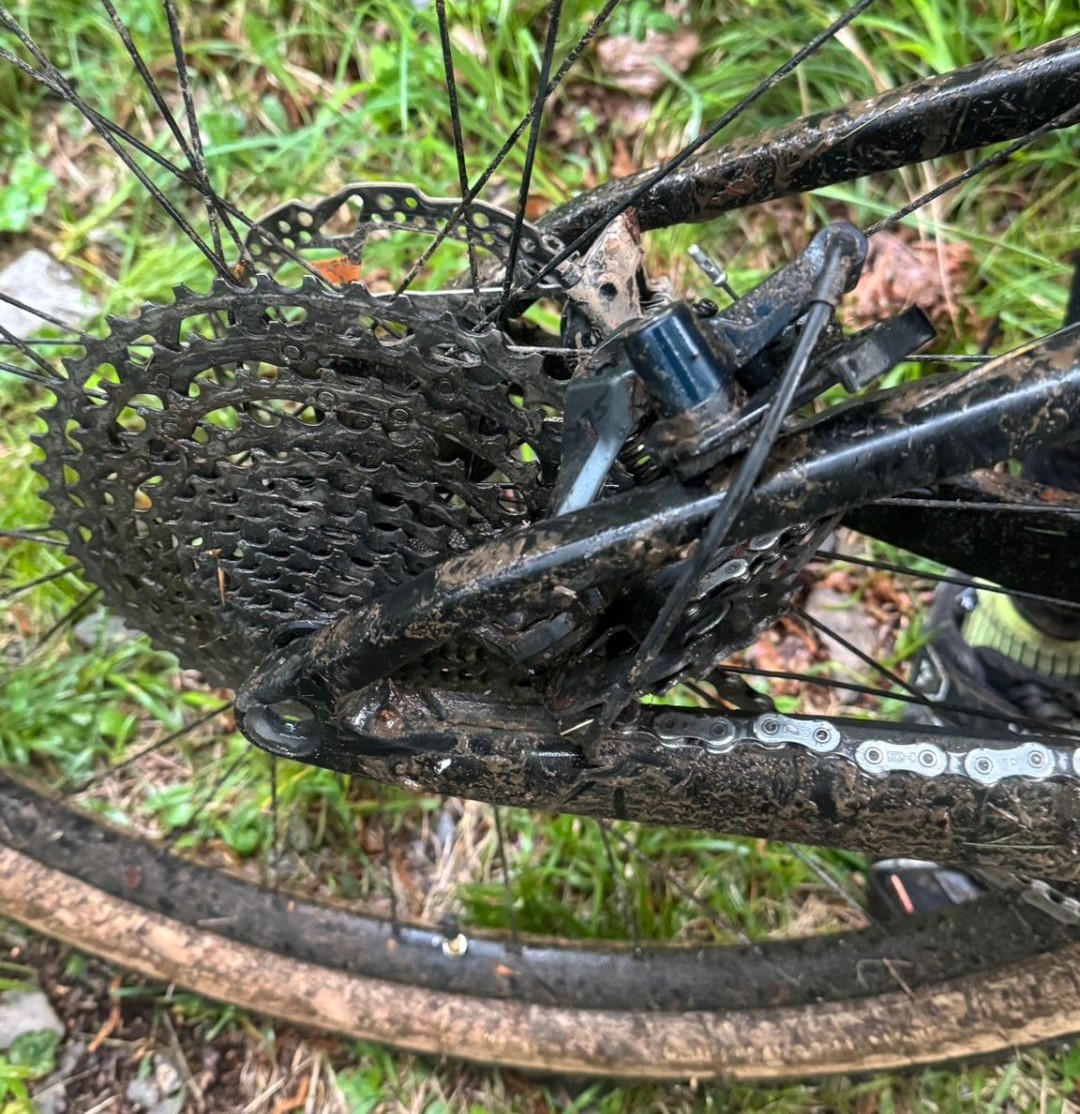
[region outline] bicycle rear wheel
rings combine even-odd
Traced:
[[[649,865],[630,872],[613,862],[609,833],[591,848],[591,887],[581,906],[609,906],[569,930],[571,936],[596,934],[601,943],[545,945],[516,922],[529,897],[511,886],[507,912],[501,894],[481,893],[466,908],[476,923],[443,920],[453,900],[410,902],[427,920],[422,931],[408,927],[396,891],[358,870],[334,870],[334,885],[360,899],[358,911],[304,900],[302,868],[279,893],[278,777],[292,781],[293,801],[317,813],[354,852],[350,810],[325,820],[344,801],[408,817],[404,841],[387,828],[385,846],[403,856],[435,807],[427,802],[413,813],[363,787],[332,791],[328,778],[273,767],[227,743],[218,744],[213,772],[200,784],[215,802],[214,824],[202,827],[197,799],[186,798],[171,821],[168,796],[157,793],[148,823],[134,799],[148,800],[147,786],[115,781],[117,767],[138,757],[151,792],[163,775],[130,728],[112,723],[97,752],[42,745],[31,759],[39,780],[29,789],[5,775],[0,782],[0,838],[4,875],[0,904],[7,915],[140,971],[293,1020],[422,1050],[540,1069],[623,1076],[796,1078],[980,1056],[1078,1030],[1075,929],[999,895],[941,917],[805,940],[731,945],[740,927],[695,924],[696,891],[718,889],[711,844],[695,852],[690,883],[678,849],[660,883]],[[173,830],[164,847],[113,832],[92,813],[118,814],[109,791],[89,793],[91,816],[55,809],[42,782],[72,778],[76,786],[93,766],[112,778],[136,827]],[[264,408],[227,404],[206,427],[206,443],[228,446],[223,456],[239,467],[242,451],[227,438],[249,417],[265,426],[288,419],[317,428],[318,406],[308,416],[278,376],[265,376]],[[192,596],[180,595],[173,611],[234,591],[237,558],[223,542],[232,527],[220,524],[221,538],[198,536],[211,557]],[[488,481],[490,493],[468,505],[493,533],[509,528],[521,512],[476,461],[483,455],[451,451],[447,464]],[[640,927],[624,914],[628,889],[658,887],[655,936],[680,941],[668,946],[634,939]],[[119,438],[140,436],[168,406],[155,395],[118,420]],[[496,812],[480,877],[485,884],[507,873],[503,835]],[[222,357],[190,379],[206,396],[238,387]],[[227,335],[230,314],[200,310],[184,320],[173,347],[220,323]],[[150,510],[170,481],[163,465],[128,494],[139,510]],[[125,346],[133,366],[170,339],[148,328]],[[249,839],[265,857],[257,869],[241,861],[241,881],[220,868]],[[523,421],[509,443],[545,455],[544,426]],[[191,820],[199,830],[200,863],[172,853]],[[145,598],[159,592],[149,573],[141,582],[107,584],[114,595]],[[409,485],[382,489],[390,536]],[[8,337],[13,367],[44,378],[41,364]],[[224,680],[236,662],[208,648],[199,664]],[[247,816],[238,840],[215,848],[229,811]],[[432,279],[437,287],[470,268],[464,248]],[[273,233],[303,241],[303,210],[295,210]],[[224,282],[232,273],[210,230],[202,238]],[[214,643],[213,627],[172,641],[174,650]],[[392,378],[379,384],[396,404],[410,396],[412,384]],[[285,553],[281,539],[265,545],[261,576]],[[516,487],[537,500],[529,515],[542,513],[545,482]],[[307,872],[311,889],[328,889],[319,859]],[[236,794],[235,780],[263,776],[249,799]],[[382,321],[384,348],[408,337]],[[160,685],[143,683],[143,703],[161,699]],[[407,87],[407,53],[395,58],[401,88]],[[274,327],[304,323],[298,314],[282,313]],[[274,607],[288,618],[297,604],[276,599]],[[667,903],[682,903],[683,913],[665,921]],[[108,543],[99,535],[91,545],[108,558]],[[439,32],[433,13],[426,32],[435,43]],[[304,497],[295,483],[289,496],[305,509]],[[405,214],[406,194],[387,211]],[[494,939],[483,931],[493,921],[503,928]],[[417,529],[415,550],[433,537]],[[86,385],[109,393],[101,375]],[[257,646],[259,631],[246,632],[245,645]],[[478,422],[472,433],[499,436]],[[191,150],[194,175],[202,155]]]

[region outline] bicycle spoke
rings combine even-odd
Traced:
[[[1062,113],[1001,149],[979,160],[970,167],[952,177],[865,229],[865,235],[870,236],[894,225],[938,198],[991,167],[1005,163],[1015,154],[1051,131],[1071,126],[1080,121],[1080,105]]]
[[[153,161],[182,184],[202,192],[201,183],[169,160],[118,125],[80,101],[75,106],[155,198],[160,192],[132,162],[126,152],[116,146],[114,139],[123,142]],[[226,199],[215,193],[214,202],[221,212],[239,223],[249,232],[298,265],[328,290],[336,289],[326,276],[272,232],[258,224]],[[65,99],[71,100],[63,88],[45,73],[35,70],[0,46],[0,57]],[[237,280],[231,269],[226,268],[223,260],[214,260],[207,245],[191,230],[196,245],[211,261],[220,275],[234,285]],[[187,235],[191,226],[180,225]],[[5,9],[0,5],[0,23]],[[0,295],[3,300],[15,302]],[[62,83],[62,75],[56,74]]]
[[[904,362],[955,364],[978,364],[987,363],[999,357],[982,354],[975,355],[957,354],[911,354],[904,357]]]
[[[58,381],[55,377],[47,377],[35,372],[28,371],[6,362],[0,361],[0,372],[5,373],[42,387],[49,388],[55,387]]]
[[[597,825],[622,914],[625,920],[628,936],[632,943],[636,955],[642,949],[638,923],[625,878],[615,858],[609,837],[610,824],[603,819],[595,818]]]
[[[890,683],[899,687],[909,694],[919,696],[925,695],[894,671],[890,669],[834,630],[827,624],[811,615],[797,604],[791,604],[791,611],[805,622],[852,654]],[[932,701],[933,707],[938,708],[938,702]]]
[[[16,349],[23,355],[41,369],[46,378],[49,378],[58,382],[62,381],[55,368],[38,353],[33,350],[23,339],[18,337],[4,326],[0,325],[0,336],[5,344]]]
[[[67,544],[65,539],[48,537],[44,532],[54,528],[45,525],[22,528],[6,528],[0,529],[0,538],[9,539],[15,541],[24,541],[44,545],[66,548]]]
[[[206,204],[213,242],[218,255],[222,254],[222,245],[219,222],[224,224],[237,251],[242,258],[246,256],[244,246],[215,193],[210,179],[185,55],[174,0],[162,0],[166,14],[189,131],[193,164],[205,190]]]
[[[14,587],[0,591],[0,600],[11,600],[28,591],[39,586],[58,580],[68,575],[83,572],[81,564],[77,563],[39,576]]]
[[[202,183],[165,156],[116,123],[95,110],[88,104],[78,109],[95,130],[105,138],[107,133],[126,144],[167,172],[181,184],[202,192]],[[65,93],[48,74],[35,69],[3,47],[0,47],[0,59],[13,66],[63,99],[68,99]],[[225,212],[235,219],[239,219],[238,212],[219,195],[214,194],[215,203]]]
[[[492,176],[503,163],[533,119],[533,108],[530,108],[504,142],[499,151],[477,179],[464,194],[460,203],[428,246],[407,272],[395,290],[395,295],[400,295],[406,291],[438,248],[445,240],[470,205],[478,196]],[[607,0],[568,55],[559,70],[547,86],[546,97],[550,97],[559,87],[580,56],[602,27],[613,10],[623,0]]]
[[[858,682],[841,680],[831,677],[795,671],[766,669],[726,662],[716,668],[721,672],[770,680],[780,680],[848,691],[886,700],[896,700],[935,711],[942,710],[952,713],[974,715],[1008,729],[1015,726],[1027,727],[1060,737],[1080,739],[1080,731],[1045,721],[1018,716],[1011,716],[973,709],[943,701],[936,702],[925,696],[902,691],[887,690]]]
[[[453,65],[452,48],[446,10],[446,0],[436,0],[436,5],[444,70],[450,110],[453,138],[461,197],[465,197],[468,191],[468,178],[457,88]],[[471,283],[477,305],[480,301],[480,286],[475,239],[475,229],[471,218],[467,212],[464,218]]]
[[[61,796],[68,797],[88,789],[104,778],[113,775],[131,766],[151,754],[156,753],[182,740],[223,714],[231,710],[233,706],[231,701],[198,717],[176,730],[126,756],[118,762],[111,764],[96,772],[80,783],[68,787],[61,792]],[[206,743],[213,741],[213,736]]]
[[[143,186],[156,203],[161,208],[213,266],[220,276],[230,282],[235,282],[234,276],[224,261],[201,237],[186,218],[170,201],[115,137],[110,129],[100,126],[95,113],[51,61],[29,34],[18,24],[5,6],[0,5],[0,22],[18,38],[43,69],[43,74],[50,79],[46,84],[77,109]],[[0,55],[10,61],[15,57],[4,51]]]
[[[278,759],[277,755],[269,754],[270,778],[271,840],[266,872],[272,888],[278,889],[278,867],[280,860],[279,821],[279,810]]]
[[[519,186],[518,202],[511,233],[501,299],[499,306],[494,315],[495,320],[501,319],[507,308],[511,291],[514,285],[514,278],[531,183],[532,174],[539,142],[551,63],[553,58],[562,8],[562,0],[552,0],[548,13],[549,24],[542,59],[524,163]]]
[[[396,935],[399,931],[401,926],[400,913],[400,902],[390,847],[389,833],[384,829],[383,844],[383,857],[386,869],[386,880],[385,884],[390,902],[390,917],[392,929]],[[380,783],[376,783],[375,787],[376,797],[380,807],[380,812],[386,815],[386,800],[385,787]]]
[[[66,381],[51,364],[29,346],[29,342],[17,337],[4,327],[0,325],[0,335],[3,339],[2,343],[15,348],[41,369],[41,373],[31,372],[5,361],[0,361],[0,370],[14,376],[47,388],[52,389]],[[84,392],[87,396],[104,400],[106,396],[100,389],[84,387]]]
[[[1006,588],[980,580],[976,581],[961,576],[939,573],[874,558],[859,557],[828,550],[817,550],[815,556],[822,559],[841,562],[939,583],[975,588],[979,590],[1048,604],[1068,610],[1080,610],[1080,603],[1034,592]]]
[[[68,322],[21,301],[4,292],[0,292],[0,302],[11,306],[11,307],[34,316],[45,322],[53,325],[66,332],[71,333],[78,337],[80,342],[93,339],[89,335]],[[59,340],[55,343],[64,343]]]
[[[510,870],[500,806],[492,804],[491,808],[497,839],[497,849],[503,876],[503,882],[504,900],[508,926],[513,946],[518,946],[519,934],[513,893],[510,883]]]
[[[38,653],[62,631],[78,622],[103,593],[100,589],[95,587],[83,596],[58,620],[40,637],[27,656],[32,656]]]
[[[191,143],[184,135],[159,86],[151,74],[126,25],[118,14],[111,0],[100,0],[136,69],[138,74],[193,172],[197,178],[207,212],[215,253],[223,259],[222,245],[218,223],[219,207],[209,179],[194,110],[187,70],[171,0],[163,0],[170,28],[181,90],[187,112]],[[233,240],[240,246],[234,231]]]
[[[251,753],[245,747],[201,796],[198,804],[194,806],[191,813],[183,823],[178,825],[165,837],[164,846],[171,850],[184,835],[190,832],[196,821],[243,763],[249,759]]]
[[[838,18],[725,113],[709,128],[695,139],[676,156],[660,167],[602,217],[589,226],[542,268],[526,285],[510,292],[503,302],[522,296],[549,276],[570,257],[586,246],[615,219],[632,206],[659,183],[676,171],[780,81],[796,69],[874,2],[874,0],[859,0]]]
[[[622,832],[608,826],[607,830],[626,850],[631,855],[637,858],[683,898],[695,905],[702,911],[718,930],[744,944],[750,944],[750,937],[739,927],[723,915],[712,904],[690,889],[667,871],[654,859],[640,848]],[[602,826],[608,822],[600,820]]]
[[[875,505],[892,506],[950,508],[972,510],[981,510],[987,513],[991,513],[1001,510],[1007,510],[1011,513],[1021,513],[1044,514],[1051,510],[1054,514],[1080,515],[1080,507],[1066,507],[1050,504],[1036,504],[1005,501],[993,503],[958,499],[954,500],[900,496],[891,496],[875,500]]]
[[[805,849],[796,844],[785,842],[784,847],[814,874],[828,889],[839,897],[859,915],[873,923],[874,919],[871,915],[865,903],[835,877]]]

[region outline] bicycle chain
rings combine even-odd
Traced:
[[[699,716],[668,712],[657,717],[652,727],[663,747],[674,748],[702,743],[710,753],[726,753],[738,745],[750,744],[771,747],[787,744],[801,746],[819,755],[832,754],[850,761],[865,774],[882,777],[895,770],[930,777],[949,775],[966,777],[987,788],[1011,776],[1039,780],[1057,776],[1080,780],[1080,747],[1071,748],[1038,741],[1026,741],[1009,748],[976,748],[963,752],[951,751],[927,740],[904,745],[884,740],[846,741],[828,720],[797,719],[777,713],[766,713],[756,718],[748,731],[741,731],[734,721],[714,715],[703,730]]]
[[[866,739],[856,742],[844,738],[834,724],[825,719],[793,718],[777,712],[766,712],[746,724],[718,714],[708,718],[670,710],[654,718],[650,728],[661,746],[669,749],[702,746],[712,754],[727,754],[737,747],[753,745],[770,749],[793,745],[822,756],[831,756],[848,761],[863,773],[878,778],[897,771],[925,777],[963,776],[987,789],[1009,778],[1043,780],[1054,777],[1080,781],[1080,746],[1072,747],[1053,741],[1027,740],[1005,748],[978,747],[965,751],[953,751],[926,740],[905,744],[884,740]],[[999,871],[983,873],[994,888],[1014,893],[1025,903],[1064,923],[1080,925],[1080,900],[1057,889],[1041,879],[1022,878]]]

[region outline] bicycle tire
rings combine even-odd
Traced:
[[[101,828],[0,777],[0,914],[150,978],[292,1022],[417,1051],[541,1071],[651,1079],[793,1080],[989,1057],[1072,1035],[1080,1026],[1080,941],[1062,925],[1021,912],[1009,900],[961,912],[966,924],[951,943],[955,954],[942,954],[940,937],[918,917],[905,927],[910,942],[860,931],[823,950],[819,938],[770,945],[783,953],[775,969],[759,944],[727,959],[715,986],[737,1004],[718,1009],[641,1008],[640,957],[625,948],[596,965],[596,950],[568,951],[564,967],[587,966],[582,977],[616,985],[615,998],[604,1005],[565,1005],[515,995],[512,965],[529,970],[529,955],[520,951],[480,959],[507,988],[504,997],[480,997],[453,972],[463,953],[447,955],[439,933],[403,942],[384,923],[297,900],[168,855],[123,833]],[[450,972],[450,986],[387,979],[386,964],[399,948],[428,954]],[[942,976],[920,984],[907,956],[936,945]],[[692,978],[709,977],[699,949],[682,947],[667,955]],[[801,986],[800,948],[826,952],[810,985]],[[740,969],[752,970],[760,985],[747,988],[738,1005]],[[73,873],[50,864],[70,856],[82,857],[84,868]],[[548,999],[563,992],[537,978]],[[580,995],[571,973],[567,994]],[[374,931],[383,947],[368,947]],[[335,956],[316,963],[313,952]],[[630,971],[617,974],[619,957]],[[786,990],[795,1000],[778,1005]]]

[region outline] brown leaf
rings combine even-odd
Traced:
[[[668,83],[668,77],[655,63],[661,58],[668,68],[682,74],[688,69],[699,50],[699,37],[692,28],[683,27],[673,32],[648,31],[643,40],[639,41],[631,35],[610,36],[599,41],[595,48],[601,71],[625,92],[646,97],[652,96]]]
[[[625,138],[620,135],[614,138],[610,172],[611,178],[623,178],[634,174],[639,168],[635,163],[630,153],[629,147]]]
[[[527,199],[525,216],[528,221],[536,221],[547,213],[552,207],[552,203],[551,199],[541,194],[530,193]]]
[[[860,281],[846,303],[854,326],[861,327],[871,324],[912,305],[919,305],[936,323],[951,319],[955,307],[960,301],[973,265],[973,255],[969,245],[962,242],[937,242],[914,239],[911,233],[883,231],[871,238],[868,256]]]

